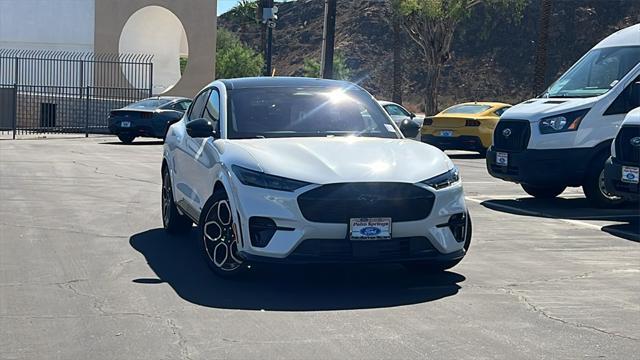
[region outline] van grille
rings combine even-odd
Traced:
[[[497,125],[494,132],[494,143],[493,145],[495,150],[499,150],[517,152],[522,151],[526,149],[529,141],[531,131],[529,121],[523,120],[500,120]]]
[[[632,165],[636,165],[640,164],[640,146],[632,146],[631,140],[640,136],[640,126],[634,125],[626,125],[621,128],[616,138],[615,143],[616,158],[619,162]]]

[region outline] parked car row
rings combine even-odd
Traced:
[[[587,198],[595,205],[601,207],[618,206],[626,200],[638,198],[638,170],[640,166],[640,124],[638,112],[632,110],[640,105],[640,23],[617,32],[603,40],[587,53],[540,96],[512,107],[508,104],[476,102],[456,105],[425,119],[421,129],[422,141],[443,149],[470,150],[485,154],[488,173],[497,178],[520,184],[526,193],[538,198],[554,198],[568,187],[582,187]]]

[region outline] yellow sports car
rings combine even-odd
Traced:
[[[425,118],[421,131],[421,140],[444,150],[464,150],[477,151],[484,154],[492,142],[493,132],[502,113],[512,106],[504,103],[490,102],[473,102],[455,105],[446,109],[434,116]]]

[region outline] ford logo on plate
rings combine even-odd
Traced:
[[[635,147],[640,147],[640,137],[633,137],[635,138],[631,138],[630,141],[631,145]]]
[[[502,135],[506,138],[507,138],[512,134],[512,130],[509,128],[507,128],[502,131]]]
[[[379,228],[373,227],[365,227],[360,230],[360,233],[365,236],[375,236],[381,233],[381,231]]]

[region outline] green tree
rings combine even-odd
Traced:
[[[350,80],[351,71],[346,64],[346,60],[342,53],[336,52],[334,55],[334,71],[333,78],[339,80]],[[321,63],[316,59],[305,59],[303,67],[303,75],[306,77],[310,77],[317,78],[321,76]]]
[[[485,6],[510,9],[514,17],[520,17],[528,0],[392,0],[392,4],[402,17],[402,26],[411,38],[418,46],[421,52],[423,63],[423,72],[426,82],[426,87],[424,95],[425,114],[429,115],[437,113],[438,107],[437,99],[438,91],[438,84],[442,68],[450,58],[450,48],[455,31],[459,23],[470,17],[474,7],[484,4]]]
[[[216,78],[232,78],[258,76],[261,74],[264,63],[263,58],[256,52],[247,46],[243,44],[239,38],[231,32],[224,29],[218,29],[217,36],[216,74]]]

